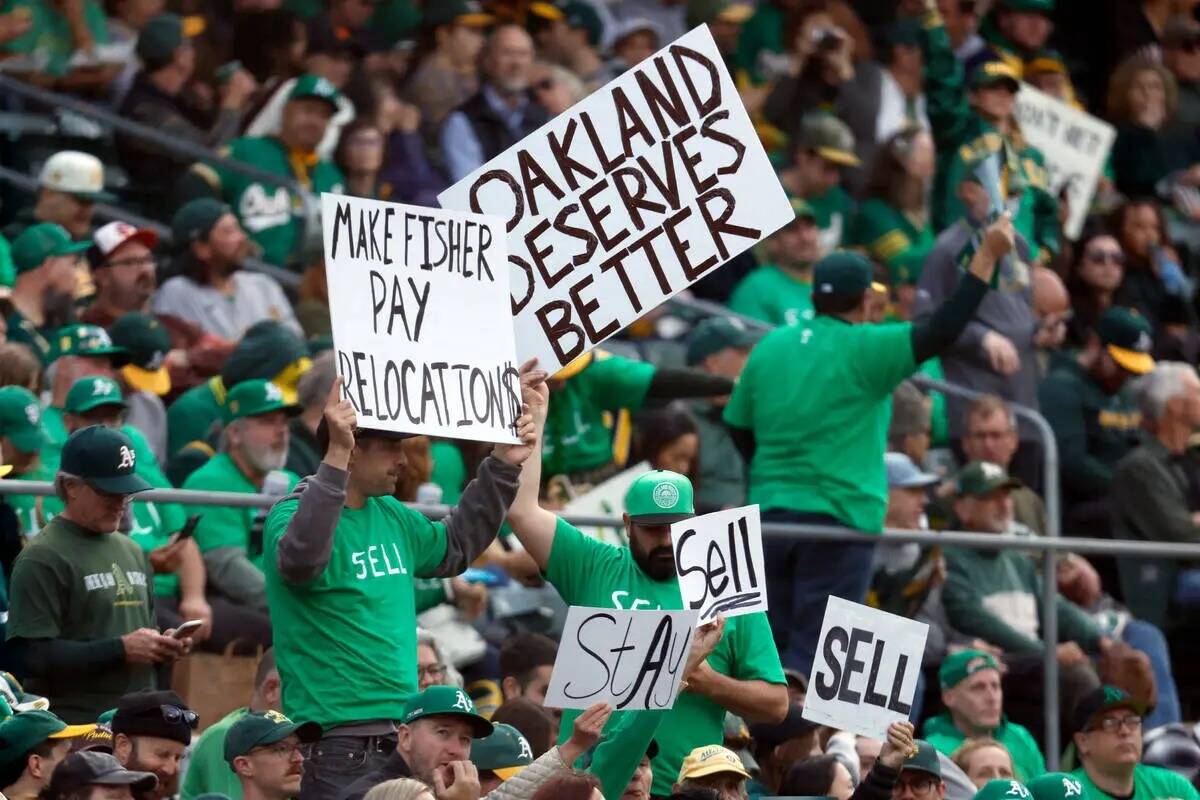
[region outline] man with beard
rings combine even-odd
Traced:
[[[790,325],[813,318],[812,285],[812,266],[821,256],[820,233],[813,210],[803,199],[792,198],[795,219],[767,240],[766,246],[771,262],[753,271],[738,284],[730,298],[729,307],[735,312],[761,320],[775,326],[786,324]]]
[[[136,793],[137,800],[163,800],[174,797],[178,792],[181,762],[200,718],[174,691],[147,691],[128,694],[120,698],[111,725],[113,736],[113,754],[124,768],[135,771],[152,773],[159,779],[154,790]]]
[[[39,188],[33,205],[19,211],[16,220],[4,228],[4,236],[11,241],[27,228],[40,223],[53,223],[62,226],[74,241],[83,242],[90,239],[96,202],[112,202],[117,198],[104,190],[104,165],[95,155],[78,151],[66,150],[55,153],[44,162],[38,177]]]
[[[533,41],[525,29],[513,24],[497,27],[490,36],[484,51],[482,63],[485,81],[482,89],[462,105],[447,118],[440,135],[441,150],[451,182],[457,182],[537,129],[548,120],[547,112],[531,98],[528,92],[534,53]]]
[[[53,332],[73,318],[73,302],[77,284],[78,254],[90,246],[90,242],[73,243],[66,229],[54,223],[39,223],[26,228],[12,243],[11,251],[16,277],[10,302],[12,310],[6,321],[8,340],[28,345],[45,362],[49,362],[52,351]]]
[[[271,488],[277,495],[289,493],[300,478],[284,469],[288,450],[288,424],[290,417],[299,412],[299,407],[287,401],[280,387],[266,380],[249,380],[238,384],[227,394],[225,406],[226,427],[222,435],[222,451],[190,475],[183,485],[182,489],[250,493],[262,492],[270,474]],[[194,534],[207,568],[209,589],[233,601],[261,611],[267,610],[266,591],[261,565],[263,513],[253,508],[195,507],[188,513],[202,515]]]
[[[249,327],[262,320],[275,320],[299,335],[301,331],[290,304],[276,280],[265,274],[240,270],[240,265],[249,256],[251,243],[239,220],[228,206],[213,198],[200,198],[187,203],[176,212],[171,223],[173,242],[181,251],[181,273],[165,282],[151,301],[152,310],[158,315],[172,315],[197,325],[205,332],[232,342],[239,340]]]
[[[304,767],[302,745],[318,740],[322,734],[320,726],[312,722],[297,724],[278,711],[270,710],[262,713],[249,713],[233,724],[225,737],[224,752],[225,759],[239,780],[243,800],[288,800],[299,795]]]
[[[612,546],[591,538],[538,504],[541,471],[541,453],[536,451],[523,467],[519,489],[508,518],[519,540],[568,604],[621,609],[650,608],[683,608],[671,542],[671,524],[694,516],[693,488],[687,477],[660,469],[638,476],[627,493],[624,520],[629,547]],[[722,743],[725,712],[729,711],[749,721],[778,722],[786,715],[788,702],[785,678],[765,613],[754,613],[715,623],[715,628],[695,637],[678,700],[662,719],[654,736],[660,750],[653,763],[653,795],[670,796],[673,781],[685,757],[696,747]],[[546,417],[549,389],[539,387],[529,405],[540,434]],[[560,739],[569,733],[576,711],[563,713]]]

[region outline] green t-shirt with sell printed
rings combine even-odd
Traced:
[[[599,542],[559,518],[547,569],[546,576],[569,605],[626,609],[679,609],[683,607],[677,578],[658,582],[647,576],[635,562],[629,549]],[[652,794],[668,796],[684,758],[696,747],[723,742],[724,708],[697,693],[681,692],[661,723],[654,738],[661,750],[652,765],[654,776]],[[716,672],[740,680],[785,683],[785,677],[765,613],[755,613],[728,619],[721,639],[707,662]],[[564,711],[560,731],[560,742],[570,737],[577,711]],[[626,712],[615,712],[615,718]]]
[[[93,668],[85,678],[32,678],[26,685],[26,690],[48,697],[58,716],[71,724],[91,722],[113,705],[113,699],[130,692],[155,688],[154,665],[125,663],[119,637],[141,628],[156,628],[148,560],[143,551],[122,533],[96,534],[57,516],[18,556],[13,567],[7,637],[14,638],[84,641],[110,640],[112,651],[108,666]]]
[[[830,514],[851,528],[880,534],[888,500],[884,460],[893,389],[916,370],[909,323],[864,324],[852,325],[836,317],[818,315],[808,324],[774,329],[755,347],[725,409],[724,420],[733,426],[753,430],[756,446],[750,468],[749,501],[767,508]]]
[[[275,652],[283,687],[283,711],[296,721],[316,721],[325,728],[357,721],[402,719],[406,698],[417,690],[414,578],[431,577],[446,555],[447,535],[444,523],[431,521],[391,497],[374,497],[360,509],[343,508],[334,533],[332,550],[327,566],[318,577],[302,585],[287,584],[279,573],[275,552],[300,502],[295,498],[282,501],[271,510],[266,524],[264,569],[275,642]],[[328,691],[331,676],[337,676],[338,691]]]
[[[799,279],[776,265],[766,264],[751,272],[736,286],[730,298],[729,305],[732,311],[761,320],[776,326],[797,324],[811,320],[814,316],[811,282]]]
[[[196,542],[202,554],[216,548],[237,547],[245,551],[249,560],[261,569],[261,551],[256,551],[250,540],[255,517],[259,512],[257,508],[210,506],[187,507],[187,514],[202,516],[194,532]],[[260,491],[241,471],[228,453],[219,453],[190,475],[181,487],[185,490],[215,491],[253,494]],[[283,470],[287,477],[289,493],[300,478],[293,473]]]
[[[1134,792],[1129,800],[1200,800],[1200,795],[1190,782],[1183,777],[1167,769],[1145,764],[1137,764],[1134,768]],[[1088,777],[1084,769],[1080,768],[1072,773],[1084,786],[1084,794],[1087,800],[1118,800],[1118,798],[1103,791]]]

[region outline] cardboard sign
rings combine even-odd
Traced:
[[[325,260],[334,347],[346,398],[355,406],[359,427],[494,442],[515,442],[515,420],[521,409],[519,378],[509,305],[509,286],[503,222],[480,216],[329,194],[321,195]]]
[[[571,606],[568,613],[545,700],[546,707],[584,709],[595,703],[606,702],[618,710],[658,710],[672,708],[686,665],[696,618],[696,611],[628,610]]]
[[[1023,136],[1043,154],[1050,192],[1057,197],[1066,185],[1070,212],[1064,227],[1065,234],[1073,240],[1079,237],[1097,185],[1115,138],[1115,129],[1109,124],[1083,111],[1074,108],[1026,84],[1022,84],[1016,99],[1015,114]]]
[[[794,212],[757,137],[707,26],[698,27],[602,88],[438,196],[443,207],[493,214],[506,220],[518,352],[553,373],[794,218]]]
[[[803,715],[808,720],[885,741],[887,728],[891,722],[908,719],[921,665],[928,628],[926,624],[851,602],[831,595],[828,599]]]
[[[708,514],[672,524],[671,532],[682,599],[685,607],[698,611],[697,624],[705,624],[720,616],[730,617],[767,610],[767,600],[759,506],[753,505]]]

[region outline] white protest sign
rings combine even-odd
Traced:
[[[851,602],[831,595],[828,600],[803,713],[804,719],[885,741],[887,728],[891,722],[908,719],[919,675],[928,629],[926,624]]]
[[[684,607],[698,611],[697,625],[713,621],[718,616],[730,617],[768,610],[759,506],[753,505],[703,515],[672,524],[671,530],[676,568]]]
[[[1115,138],[1115,129],[1110,124],[1023,83],[1017,96],[1014,113],[1026,140],[1042,152],[1050,191],[1056,198],[1066,185],[1070,212],[1064,227],[1065,234],[1072,239],[1078,238]]]
[[[583,709],[604,701],[619,710],[655,710],[672,708],[686,665],[696,618],[696,611],[628,610],[571,606],[568,612],[544,704],[548,707]]]
[[[553,373],[794,218],[793,211],[756,134],[708,28],[701,25],[597,91],[438,196],[443,207],[493,214],[507,221],[517,350]]]
[[[509,302],[509,285],[503,222],[487,217],[329,194],[322,194],[322,220],[329,303],[338,372],[343,377],[344,395],[354,406],[360,427],[493,442],[516,442],[514,423],[522,407]]]

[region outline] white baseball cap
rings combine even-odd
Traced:
[[[39,176],[39,182],[42,187],[73,195],[81,199],[96,202],[110,202],[116,199],[111,193],[104,191],[104,170],[102,162],[96,157],[90,154],[77,151],[61,151],[51,156],[44,164]]]
[[[153,251],[159,240],[158,234],[150,228],[138,228],[126,222],[120,221],[112,221],[97,229],[93,235],[94,246],[88,256],[93,268],[101,266],[114,252],[127,243],[134,241],[139,242]]]

